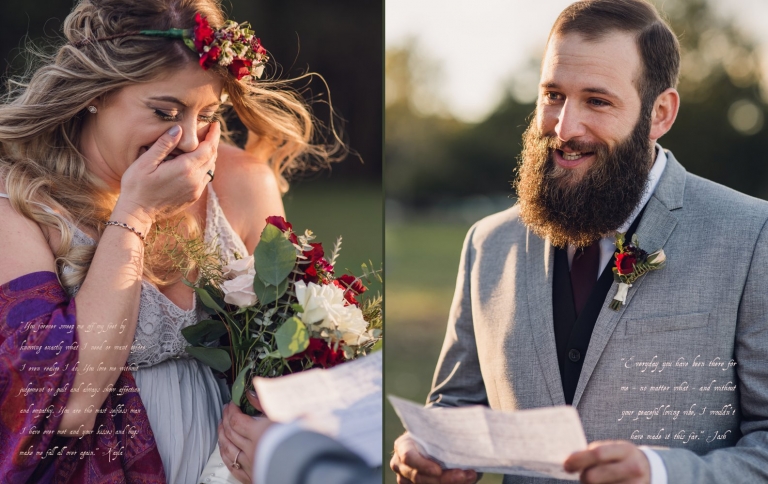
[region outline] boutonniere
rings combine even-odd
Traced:
[[[618,284],[618,289],[616,295],[610,304],[610,308],[618,311],[625,302],[629,288],[632,287],[633,283],[648,272],[660,269],[665,266],[666,257],[662,249],[650,254],[640,248],[638,236],[633,234],[630,244],[625,244],[625,233],[617,233],[615,242],[618,252],[615,256],[615,265],[612,269],[614,275],[614,279]]]

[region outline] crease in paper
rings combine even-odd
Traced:
[[[578,414],[573,407],[561,406],[511,412],[494,411],[487,407],[477,406],[450,408],[428,408],[390,395],[389,399],[405,427],[424,453],[435,459],[445,468],[473,469],[482,472],[556,478],[570,480],[578,480],[578,474],[566,473],[562,464],[571,453],[587,449],[587,443]]]

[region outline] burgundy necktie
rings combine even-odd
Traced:
[[[599,240],[586,247],[577,249],[574,255],[571,266],[570,276],[575,309],[577,318],[582,311],[588,299],[597,280],[598,274],[600,255],[600,242]]]

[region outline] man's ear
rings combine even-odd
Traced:
[[[668,88],[656,98],[651,115],[651,120],[650,141],[655,142],[670,130],[675,120],[679,110],[680,104],[680,97],[678,92],[673,88]]]

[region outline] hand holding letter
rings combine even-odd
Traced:
[[[646,456],[637,446],[625,441],[598,441],[590,444],[586,450],[572,453],[565,462],[564,467],[567,472],[579,472],[581,483],[588,484],[614,483],[637,484],[650,484],[650,465]]]
[[[397,484],[474,484],[479,480],[476,472],[472,470],[450,469],[444,470],[437,463],[421,454],[416,444],[406,431],[395,443],[394,453],[389,465],[397,475]]]

